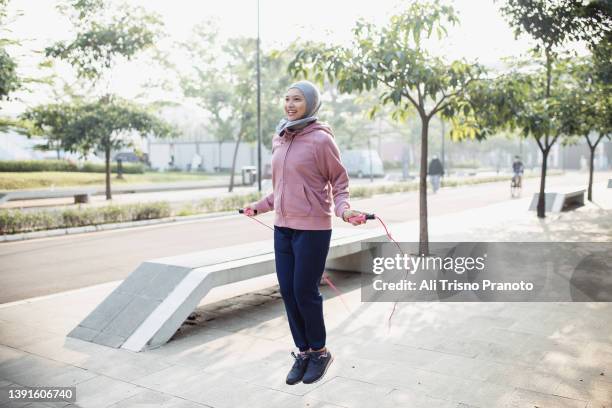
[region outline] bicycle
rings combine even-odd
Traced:
[[[514,174],[511,180],[511,197],[514,198],[519,197],[521,196],[522,188],[522,176],[519,174]]]

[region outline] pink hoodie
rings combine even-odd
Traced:
[[[303,230],[322,230],[331,229],[331,199],[333,195],[336,216],[341,217],[344,211],[349,208],[349,180],[347,172],[341,162],[338,148],[333,139],[333,135],[329,127],[316,121],[302,129],[292,132],[287,130],[282,137],[275,135],[272,141],[272,170],[273,192],[253,205],[259,214],[275,209],[274,225]]]

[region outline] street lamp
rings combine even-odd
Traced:
[[[262,176],[262,162],[261,139],[261,100],[260,67],[260,18],[259,14],[260,10],[260,4],[259,0],[257,0],[257,163],[258,161],[257,171],[258,191],[261,192],[262,190],[262,184],[261,180]]]

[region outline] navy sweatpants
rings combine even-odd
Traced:
[[[293,339],[296,346],[301,352],[311,348],[316,350],[325,346],[326,336],[323,314],[323,300],[318,288],[324,269],[332,232],[331,230],[298,230],[286,227],[274,226],[274,243],[276,270],[281,292],[284,302]]]

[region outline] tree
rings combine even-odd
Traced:
[[[106,198],[111,200],[110,177],[111,150],[133,145],[127,132],[136,132],[140,134],[152,133],[158,136],[167,136],[173,133],[172,128],[141,107],[128,101],[115,97],[109,98],[92,102],[55,104],[39,106],[25,112],[22,117],[31,123],[37,134],[48,135],[50,141],[54,140],[59,141],[66,150],[86,154],[92,151],[99,150],[104,151],[106,176]]]
[[[162,24],[160,19],[155,15],[146,13],[143,9],[122,4],[117,9],[111,8],[108,0],[74,0],[60,5],[61,11],[68,16],[76,31],[75,37],[69,41],[59,41],[46,48],[44,53],[49,57],[68,62],[76,71],[77,77],[88,85],[87,97],[77,98],[70,103],[42,106],[26,113],[23,117],[32,119],[37,130],[48,129],[52,138],[60,142],[65,149],[70,150],[85,151],[98,146],[105,152],[106,170],[106,198],[111,200],[110,171],[110,149],[127,145],[119,136],[123,131],[134,130],[143,133],[156,129],[162,133],[167,133],[161,123],[142,108],[116,97],[108,92],[109,82],[108,76],[120,60],[130,60],[136,55],[144,50],[152,47],[159,36]],[[81,119],[78,115],[85,115]]]
[[[17,63],[9,54],[5,49],[6,45],[10,44],[13,42],[6,38],[0,38],[0,101],[7,100],[10,94],[20,88],[21,84],[21,81],[17,73]],[[3,25],[6,17],[7,11],[8,0],[0,0],[0,25]]]
[[[590,58],[574,59],[569,65],[568,69],[569,73],[567,82],[570,86],[571,91],[567,93],[563,106],[564,110],[563,123],[568,134],[575,135],[585,139],[590,150],[589,167],[589,174],[587,194],[588,200],[593,201],[592,187],[593,183],[594,161],[595,152],[600,142],[605,138],[609,138],[612,133],[612,85],[604,80],[604,73],[610,70],[611,60],[602,61],[598,58],[600,54],[595,54]],[[607,44],[601,44],[601,48]]]
[[[582,40],[590,44],[598,41],[610,33],[612,29],[612,17],[610,13],[610,6],[604,1],[591,1],[585,4],[582,0],[506,0],[501,10],[515,30],[515,35],[527,34],[536,40],[537,44],[534,51],[544,57],[543,64],[545,71],[545,81],[538,81],[539,91],[534,94],[541,102],[539,106],[533,105],[534,110],[530,116],[534,119],[539,119],[537,132],[531,132],[535,137],[542,154],[542,165],[539,197],[537,207],[537,215],[541,218],[545,217],[545,183],[548,153],[558,138],[552,135],[552,123],[549,119],[554,115],[550,110],[553,104],[549,103],[551,96],[551,84],[553,80],[553,65],[558,56],[559,50],[570,41]]]
[[[337,83],[338,90],[345,93],[369,91],[380,87],[385,90],[379,95],[378,103],[370,111],[371,119],[383,105],[390,104],[394,106],[393,118],[403,118],[415,110],[421,122],[420,197],[420,253],[429,254],[428,242],[427,175],[429,124],[436,114],[451,115],[459,109],[471,110],[470,106],[464,100],[471,83],[483,75],[483,68],[476,64],[469,64],[463,60],[447,63],[441,58],[433,56],[425,49],[425,42],[435,34],[440,40],[446,33],[445,25],[455,24],[458,20],[453,7],[441,5],[438,0],[431,2],[414,2],[402,13],[391,18],[387,26],[379,29],[367,22],[359,21],[354,29],[354,42],[352,47],[327,46],[311,44],[300,50],[288,68],[293,75],[307,77],[311,73],[315,81],[322,83],[326,80]],[[463,124],[463,135],[474,137],[483,135]]]
[[[119,5],[117,9],[112,8],[107,0],[73,0],[66,4],[62,4],[60,8],[69,18],[76,30],[76,36],[70,41],[59,41],[46,48],[44,52],[47,56],[68,62],[76,71],[78,77],[88,80],[91,85],[96,85],[99,80],[104,79],[105,74],[111,73],[116,64],[123,59],[130,60],[144,50],[153,46],[161,34],[162,23],[158,16],[146,12],[140,7],[131,7],[126,4]]]
[[[255,64],[256,38],[233,38],[226,40],[221,48],[215,48],[213,44],[219,39],[215,29],[210,29],[209,24],[203,23],[195,27],[193,38],[182,46],[188,53],[189,58],[192,63],[192,67],[175,67],[180,77],[180,85],[185,96],[195,99],[199,106],[211,114],[211,131],[219,143],[229,140],[235,141],[230,177],[229,191],[233,191],[235,170],[239,146],[243,141],[252,142],[256,140],[256,76]],[[287,58],[286,53],[276,51],[263,54],[261,66],[262,96],[262,142],[270,147],[272,133],[282,114],[279,102],[280,96],[289,81],[288,75],[283,72]]]

